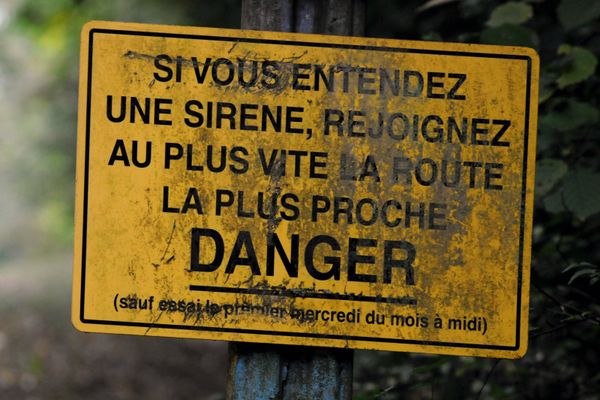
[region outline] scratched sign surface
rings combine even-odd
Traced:
[[[79,116],[73,319],[75,326],[84,331],[501,357],[521,357],[527,349],[530,247],[538,72],[538,57],[532,49],[114,23],[92,22],[82,32]]]

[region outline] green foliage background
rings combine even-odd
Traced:
[[[535,48],[541,56],[541,77],[532,280],[530,349],[524,360],[512,361],[390,353],[357,352],[355,373],[355,392],[358,399],[484,398],[599,399],[600,287],[600,80],[596,69],[600,52],[600,0],[531,0],[527,1],[459,0],[401,1],[374,0],[368,2],[367,35],[393,38],[527,46]],[[79,34],[83,22],[99,19],[187,25],[239,27],[240,1],[156,0],[107,1],[103,0],[5,0],[0,7],[0,182],[0,269],[4,260],[70,250],[72,240]]]
[[[377,36],[535,47],[541,56],[541,74],[533,247],[530,325],[530,346],[526,357],[518,361],[503,361],[448,357],[431,357],[391,354],[368,357],[358,366],[357,379],[364,383],[357,398],[460,398],[600,399],[600,305],[600,131],[599,126],[600,80],[596,71],[600,49],[600,2],[596,0],[524,1],[499,1],[465,0],[445,1],[411,2],[393,6],[387,1],[369,2],[369,34]]]
[[[0,259],[68,248],[72,242],[75,154],[79,56],[79,39],[81,27],[88,20],[118,20],[135,22],[239,27],[239,1],[225,0],[215,2],[186,0],[163,1],[157,0],[3,0],[0,7],[0,129],[3,133],[0,138],[0,182],[3,188],[0,199]]]

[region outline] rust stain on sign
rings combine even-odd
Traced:
[[[74,326],[85,331],[501,357],[520,357],[526,352],[528,316],[533,174],[537,112],[538,58],[533,50],[521,48],[114,23],[92,22],[82,32],[78,144],[76,234],[73,301]]]

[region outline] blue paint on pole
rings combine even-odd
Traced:
[[[229,377],[228,399],[235,400],[314,400],[318,399],[329,400],[351,400],[352,388],[352,362],[353,354],[351,350],[251,344],[236,343],[231,345]]]

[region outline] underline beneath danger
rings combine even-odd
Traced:
[[[398,297],[368,296],[351,294],[345,294],[321,292],[308,291],[304,289],[252,288],[237,288],[195,285],[190,285],[189,288],[192,291],[228,293],[257,295],[276,296],[299,298],[309,298],[339,300],[365,302],[409,305],[413,306],[417,304],[417,299],[408,296]]]

